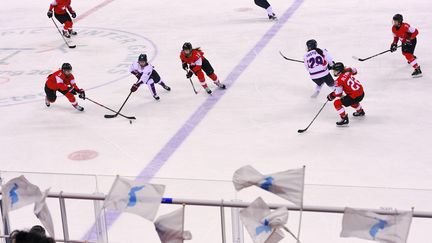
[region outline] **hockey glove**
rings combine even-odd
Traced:
[[[192,77],[193,75],[193,73],[190,69],[187,74],[186,75],[186,76],[188,79]]]
[[[79,96],[78,97],[84,100],[85,100],[86,96],[85,95],[85,91],[82,89],[80,89],[75,92],[79,93]]]
[[[76,13],[75,12],[71,12],[71,16],[72,18],[76,18]]]
[[[330,101],[334,100],[336,98],[334,94],[334,92],[331,93],[327,96],[327,100]]]
[[[53,16],[53,11],[49,10],[47,13],[48,18],[52,18]]]
[[[392,43],[390,49],[391,52],[395,52],[397,49],[397,44],[396,43]]]
[[[185,62],[182,63],[182,67],[184,70],[188,70],[188,64]]]
[[[140,84],[135,83],[135,85],[134,83],[130,90],[132,92],[134,92],[138,89],[139,85]]]

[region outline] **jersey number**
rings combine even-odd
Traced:
[[[361,85],[354,77],[351,77],[351,78],[347,80],[347,85],[350,86],[353,91],[356,91],[360,89]]]
[[[322,57],[320,56],[315,56],[317,57],[313,57],[309,59],[308,60],[308,67],[311,69],[315,67],[315,66],[322,65],[324,62]]]

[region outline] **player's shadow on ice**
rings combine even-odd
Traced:
[[[264,23],[273,24],[277,22],[278,21],[272,21],[267,18],[263,17],[264,18],[254,18],[236,19],[229,19],[226,21],[230,24],[248,24],[250,25],[252,23]]]

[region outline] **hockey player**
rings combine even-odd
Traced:
[[[316,83],[315,93],[310,97],[314,98],[318,96],[324,83],[328,86],[333,89],[334,84],[334,80],[331,75],[329,71],[334,64],[334,62],[331,56],[326,49],[317,48],[317,41],[313,39],[306,41],[307,52],[304,56],[304,62],[306,69],[309,73],[312,81]]]
[[[186,77],[190,79],[194,73],[198,77],[199,81],[208,94],[212,93],[211,89],[208,86],[205,81],[205,77],[203,71],[203,69],[207,76],[211,78],[218,87],[224,89],[227,87],[219,81],[217,76],[214,72],[214,70],[210,63],[204,56],[204,52],[199,48],[192,48],[192,44],[188,42],[183,44],[182,50],[180,54],[180,58],[182,62],[182,68],[187,71]]]
[[[403,17],[400,13],[393,16],[393,23],[392,30],[394,37],[393,41],[390,48],[390,51],[393,52],[397,50],[397,45],[400,38],[402,45],[402,54],[404,55],[408,62],[415,69],[413,73],[412,72],[412,77],[422,77],[422,72],[414,54],[415,46],[416,48],[417,39],[416,37],[419,33],[417,29],[411,26],[407,23],[403,23]]]
[[[54,15],[57,20],[62,24],[64,25],[63,28],[63,35],[68,38],[70,38],[72,34],[73,35],[77,35],[77,32],[73,30],[73,23],[71,17],[72,15],[72,18],[76,18],[76,14],[74,10],[72,9],[71,4],[71,0],[53,0],[53,1],[50,5],[47,15],[51,19],[53,15],[53,9],[54,11]]]
[[[266,10],[268,15],[268,18],[271,20],[277,20],[277,18],[274,12],[273,11],[271,6],[267,0],[254,0],[255,4],[260,7]]]
[[[345,68],[343,63],[338,62],[333,65],[333,72],[334,76],[338,77],[335,83],[335,90],[326,97],[330,102],[336,98],[339,98],[334,101],[334,106],[338,112],[341,118],[341,120],[335,123],[339,126],[344,125],[349,123],[348,115],[347,115],[343,106],[348,107],[350,106],[357,110],[353,114],[353,116],[357,117],[366,115],[364,111],[360,104],[364,97],[363,87],[360,82],[352,76],[357,74],[357,70],[354,68]],[[347,94],[343,97],[343,93]]]
[[[72,68],[71,64],[67,63],[63,63],[61,69],[49,75],[45,84],[45,92],[46,94],[45,103],[47,107],[50,107],[50,104],[55,102],[57,97],[56,92],[58,91],[64,95],[70,102],[74,108],[82,112],[85,109],[83,107],[79,106],[74,96],[78,93],[80,98],[85,99],[85,91],[77,86],[75,79],[72,73]]]
[[[161,85],[165,90],[169,91],[172,89],[164,83],[157,72],[151,64],[147,62],[147,54],[140,54],[137,62],[132,63],[130,67],[130,71],[133,75],[137,77],[138,81],[131,87],[131,92],[135,92],[141,84],[146,84],[149,88],[152,94],[154,99],[158,100],[161,98],[157,95],[154,83]]]

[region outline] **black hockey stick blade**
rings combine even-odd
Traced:
[[[300,129],[299,128],[298,133],[302,133],[306,131],[308,128],[304,128],[306,129]]]
[[[118,114],[105,114],[104,117],[107,118],[114,118],[118,116]]]
[[[352,58],[359,61],[363,61],[365,59],[362,59],[356,56],[352,56]]]
[[[363,59],[356,56],[352,56],[353,59],[360,61],[364,61],[369,59],[373,57],[367,58],[365,58]]]

